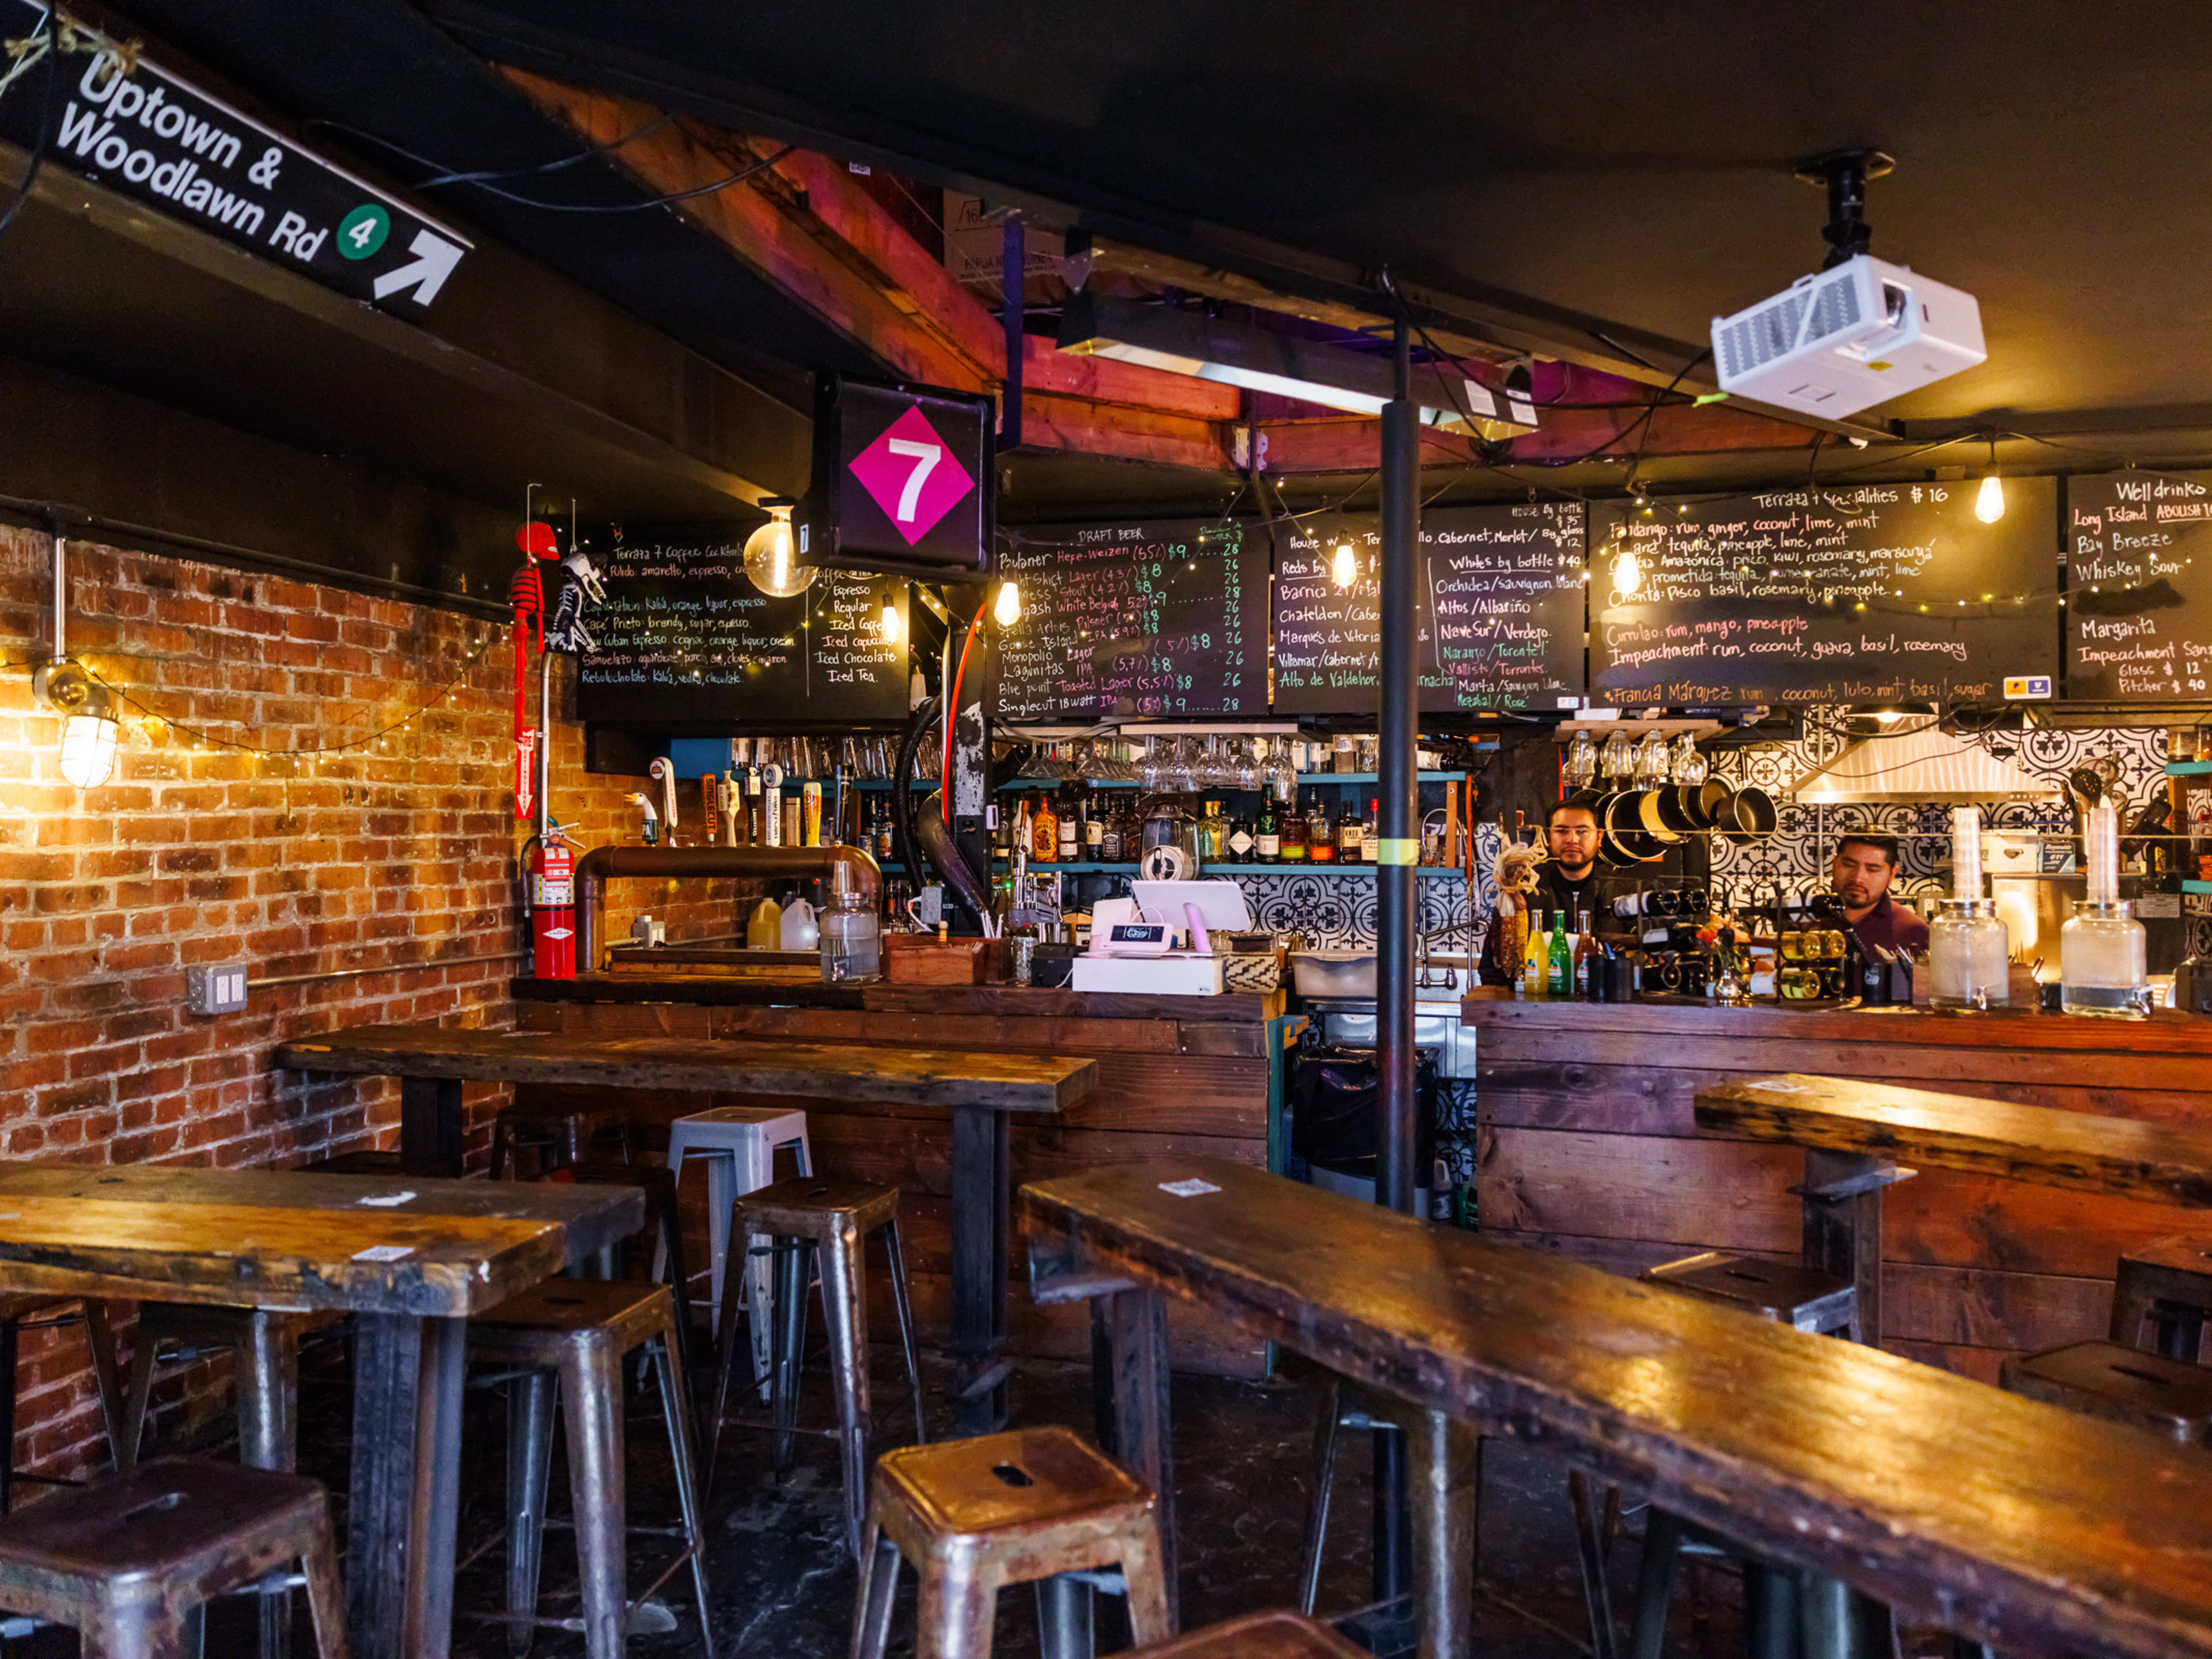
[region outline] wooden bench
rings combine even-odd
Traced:
[[[1871,1349],[1810,1335],[1580,1265],[1404,1218],[1238,1166],[1194,1158],[1092,1172],[1022,1188],[1035,1291],[1041,1297],[1091,1297],[1103,1360],[1100,1436],[1109,1449],[1159,1492],[1173,1548],[1164,1306],[1169,1297],[1207,1310],[1426,1413],[1433,1431],[1415,1443],[1417,1586],[1430,1627],[1425,1652],[1464,1652],[1471,1553],[1451,1536],[1466,1510],[1431,1500],[1468,1476],[1447,1425],[1529,1440],[1761,1556],[1836,1578],[1875,1599],[2011,1653],[2064,1649],[2142,1659],[2212,1655],[2212,1462],[2175,1455],[2141,1432],[2077,1416]]]
[[[399,1025],[369,1027],[289,1041],[276,1049],[276,1064],[305,1072],[396,1076],[402,1079],[402,1147],[411,1161],[459,1170],[466,1126],[460,1087],[467,1080],[774,1096],[952,1109],[952,1350],[962,1364],[951,1387],[961,1431],[986,1432],[1003,1425],[1011,1188],[1007,1114],[1055,1113],[1082,1100],[1097,1085],[1096,1060],[1050,1055],[835,1043],[590,1036]]]
[[[1880,1340],[1882,1188],[1914,1174],[1898,1160],[2094,1194],[2198,1208],[2212,1207],[2212,1131],[1835,1078],[1786,1073],[1698,1091],[1693,1109],[1699,1127],[1805,1148],[1803,1259],[1808,1268],[1850,1276],[1859,1291],[1862,1328],[1869,1342]]]

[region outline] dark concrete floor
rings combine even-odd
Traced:
[[[1185,1628],[1295,1600],[1317,1391],[1293,1360],[1289,1375],[1260,1384],[1178,1375],[1173,1386],[1174,1444],[1181,1514],[1181,1593]],[[843,1547],[834,1450],[827,1439],[801,1438],[799,1468],[781,1484],[767,1474],[764,1439],[734,1429],[725,1436],[709,1511],[714,1659],[842,1659],[849,1641],[856,1572]],[[1589,1650],[1563,1468],[1514,1443],[1491,1443],[1484,1458],[1476,1650],[1490,1659],[1571,1659]],[[1370,1437],[1348,1431],[1341,1438],[1336,1499],[1320,1601],[1323,1616],[1370,1602]],[[302,1364],[302,1464],[342,1490],[350,1411],[343,1365],[335,1350]],[[503,1439],[498,1394],[472,1391],[465,1448],[464,1548],[488,1540],[498,1527]],[[1013,1422],[1091,1428],[1088,1367],[1036,1362],[1018,1365],[1009,1387]],[[671,1467],[653,1394],[632,1396],[629,1516],[637,1527],[674,1522]],[[1676,1601],[1675,1635],[1686,1651],[1709,1656],[1735,1652],[1734,1583],[1711,1569],[1690,1575]],[[503,1569],[495,1545],[460,1576],[455,1653],[463,1659],[508,1659],[506,1628],[468,1617],[498,1607]],[[630,1638],[637,1659],[699,1659],[707,1654],[687,1577],[679,1573],[659,1594],[675,1626]],[[995,1652],[1002,1659],[1029,1659],[1038,1652],[1034,1598],[1014,1591],[1001,1596]],[[876,1353],[877,1419],[892,1444],[912,1422],[895,1352]],[[576,1607],[574,1553],[558,1532],[549,1540],[541,1613],[572,1617]],[[207,1650],[218,1656],[252,1654],[249,1604],[234,1598],[212,1610]],[[1617,1609],[1624,1629],[1635,1550],[1635,1517],[1610,1558]],[[949,1427],[940,1395],[949,1369],[925,1356],[924,1378],[933,1435]],[[903,1573],[891,1653],[913,1652],[913,1576]],[[631,1583],[643,1583],[671,1540],[633,1535]],[[580,1636],[548,1629],[538,1633],[533,1653],[551,1659],[583,1653]],[[71,1652],[66,1634],[44,1631],[15,1650],[26,1659]],[[808,1421],[824,1420],[829,1391],[817,1360],[807,1388]],[[565,1471],[556,1461],[552,1511],[565,1511]],[[302,1608],[295,1654],[313,1652]]]

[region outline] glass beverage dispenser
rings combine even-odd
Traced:
[[[1954,897],[1944,902],[1929,927],[1929,961],[1931,1005],[1937,1007],[1978,1009],[2008,1006],[2009,935],[1993,901],[1983,898],[1979,811],[1969,805],[1954,809],[1953,854]]]
[[[2142,1018],[2148,1011],[2146,930],[2134,917],[2132,904],[2118,897],[2118,812],[2112,805],[2099,805],[2083,813],[2088,857],[2087,897],[2075,903],[2073,915],[2061,930],[2061,1005],[2065,1012],[2117,1018]]]

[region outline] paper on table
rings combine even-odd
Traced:
[[[401,1260],[414,1254],[414,1247],[386,1244],[368,1247],[353,1254],[352,1260],[380,1263],[388,1263]]]
[[[403,1204],[414,1199],[417,1194],[410,1189],[391,1194],[366,1196],[358,1200],[359,1205],[366,1206],[389,1207]]]
[[[1161,1190],[1179,1197],[1191,1197],[1220,1191],[1218,1185],[1194,1177],[1176,1182],[1159,1183]]]

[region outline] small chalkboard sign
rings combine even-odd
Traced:
[[[1580,705],[1584,687],[1584,532],[1580,502],[1435,508],[1422,514],[1418,662],[1420,708],[1431,713],[1504,709],[1555,710]],[[1330,514],[1286,521],[1280,526],[1273,605],[1275,639],[1273,708],[1284,714],[1373,713],[1378,705],[1380,653],[1380,523],[1374,518]],[[1339,584],[1338,549],[1352,548],[1349,586]]]
[[[1978,518],[1973,481],[1800,489],[1681,503],[1606,503],[1591,507],[1590,606],[1591,702],[1599,707],[1775,705],[1919,701],[1997,703],[2008,677],[2056,677],[2058,651],[2055,481],[2033,477],[2006,481],[2004,515],[1991,524]]]
[[[583,617],[594,645],[580,655],[578,712],[585,721],[678,732],[705,726],[890,721],[903,719],[908,705],[908,589],[902,579],[823,570],[803,593],[781,599],[762,593],[744,574],[741,540],[639,540],[616,544],[598,565],[607,598]],[[896,629],[884,627],[886,602],[896,611]]]
[[[2155,474],[2133,471],[2067,479],[2068,612],[2066,692],[2069,698],[2112,702],[2203,701],[2212,689],[2212,472]]]
[[[997,641],[991,670],[990,714],[1015,721],[1109,717],[1222,718],[1261,716],[1266,714],[1267,541],[1247,521],[1180,520],[1035,527],[1007,532],[996,574],[1019,584],[1020,619]]]

